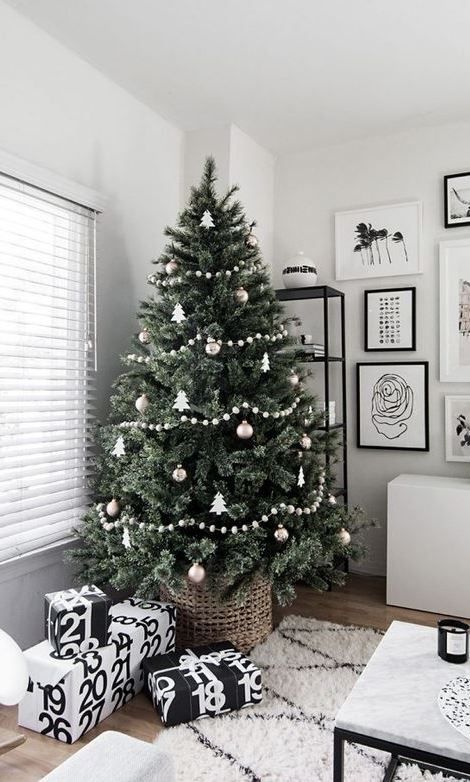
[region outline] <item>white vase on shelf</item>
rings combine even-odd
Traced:
[[[283,284],[286,289],[295,288],[305,288],[315,286],[317,282],[317,269],[312,259],[308,257],[300,250],[296,255],[289,259],[282,272]]]

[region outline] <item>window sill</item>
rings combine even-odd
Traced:
[[[75,537],[70,537],[66,539],[30,553],[19,556],[0,564],[0,583],[6,582],[63,561],[64,552],[78,543]]]

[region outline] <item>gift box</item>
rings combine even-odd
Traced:
[[[19,725],[68,743],[74,742],[99,722],[128,702],[143,688],[142,660],[148,655],[168,652],[174,649],[176,609],[169,604],[131,598],[113,606],[110,611],[111,618],[109,644],[69,659],[60,658],[47,640],[24,652],[30,675],[29,686],[25,697],[19,705],[18,716]]]
[[[85,585],[80,590],[74,589],[69,589],[45,595],[45,637],[53,647],[59,657],[66,658],[74,657],[80,653],[104,646],[108,643],[108,638],[112,601],[104,592],[93,585]]]
[[[192,649],[182,649],[145,660],[143,664],[144,674],[144,686],[164,724],[170,726],[206,717],[211,717],[259,703],[262,699],[261,673],[254,663],[227,642],[219,642],[210,645],[197,647]]]

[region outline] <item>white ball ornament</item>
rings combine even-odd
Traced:
[[[247,303],[249,299],[249,295],[248,291],[244,288],[240,287],[235,290],[234,295],[235,301],[239,304],[245,304]]]
[[[119,515],[120,511],[120,506],[116,499],[112,497],[112,499],[106,506],[106,513],[111,517],[115,517]]]
[[[241,439],[250,439],[253,435],[254,430],[252,426],[244,419],[238,426],[236,430],[237,436]]]
[[[143,344],[148,344],[150,341],[150,336],[148,331],[145,327],[138,335],[138,337],[139,341]]]
[[[228,413],[224,413],[223,416],[223,420],[225,421],[229,421],[230,419],[230,415]]]
[[[219,353],[221,348],[219,344],[216,342],[208,342],[205,347],[206,353],[210,356],[215,356]]]
[[[292,514],[295,512],[295,508],[292,504],[288,504],[286,508],[288,514]]]
[[[181,464],[179,464],[175,469],[172,474],[173,479],[177,482],[183,482],[187,477],[187,473],[185,469],[183,468]]]
[[[280,543],[285,543],[287,540],[289,536],[289,532],[282,526],[284,525],[279,525],[277,529],[275,530],[274,535],[275,539]]]
[[[336,498],[332,495],[331,494],[328,498],[328,500],[329,504],[334,506],[335,504],[336,506],[337,502]]]
[[[345,546],[349,545],[351,542],[351,536],[349,532],[346,529],[342,528],[338,534],[339,539],[341,543]]]
[[[188,578],[192,583],[197,584],[201,583],[205,578],[206,572],[203,566],[199,563],[195,562],[189,569],[187,574]]]
[[[173,274],[177,271],[178,267],[178,263],[173,259],[171,259],[165,266],[165,270],[168,275],[172,275]]]
[[[301,447],[305,450],[309,450],[310,449],[312,445],[312,441],[310,437],[305,433],[304,433],[300,439],[300,443]]]

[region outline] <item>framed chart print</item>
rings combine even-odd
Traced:
[[[470,462],[470,396],[466,395],[445,396],[445,428],[446,450],[446,461]]]
[[[410,351],[416,350],[416,287],[392,288],[369,290],[364,291],[364,313],[365,351],[389,351],[393,350]]]
[[[445,241],[440,243],[440,382],[470,382],[470,238]]]
[[[374,362],[357,364],[357,446],[363,448],[429,451],[428,362],[420,361],[409,362]]]
[[[361,279],[419,274],[422,270],[421,257],[422,203],[418,201],[370,207],[335,213],[336,280]]]
[[[448,228],[470,225],[470,172],[444,176],[444,205],[445,227]]]

